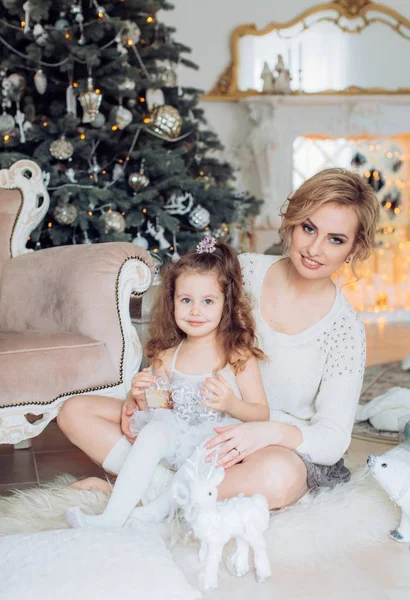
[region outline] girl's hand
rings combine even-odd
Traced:
[[[233,408],[238,400],[235,395],[232,389],[223,377],[219,373],[216,377],[208,378],[204,382],[204,384],[200,394],[207,399],[202,402],[207,407],[220,411],[231,413]]]
[[[140,372],[134,375],[132,379],[131,385],[131,389],[132,397],[135,401],[138,410],[147,410],[147,407],[145,399],[145,390],[156,381],[156,377],[148,372],[148,369],[145,368]]]
[[[121,414],[121,421],[120,425],[122,433],[128,438],[131,443],[135,442],[135,438],[130,431],[129,426],[130,419],[136,410],[139,410],[138,406],[136,402],[130,393],[126,400],[123,402]]]
[[[222,466],[226,469],[240,462],[245,458],[254,452],[270,445],[275,445],[275,430],[276,422],[250,422],[237,425],[215,428],[217,435],[206,443],[206,449],[214,449],[219,445],[219,459],[217,465]],[[208,454],[206,461],[210,461],[214,453],[214,451]]]

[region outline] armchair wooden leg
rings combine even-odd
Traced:
[[[16,450],[27,449],[31,447],[32,445],[31,439],[25,439],[18,443],[14,444],[14,449]]]

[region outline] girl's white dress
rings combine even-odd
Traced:
[[[201,400],[208,400],[202,397],[200,392],[207,377],[213,377],[214,373],[194,374],[187,374],[179,371],[175,368],[177,357],[183,342],[175,349],[169,377],[171,393],[173,404],[173,409],[163,409],[159,408],[142,411],[136,411],[130,421],[130,430],[135,437],[147,423],[158,421],[165,422],[177,430],[178,439],[176,452],[165,457],[167,463],[175,469],[179,469],[186,459],[190,457],[199,445],[216,435],[214,428],[219,427],[239,424],[239,420],[229,416],[223,412],[212,409],[204,405]],[[241,394],[237,384],[234,372],[229,364],[219,371],[219,372],[230,386],[237,397],[241,399]]]

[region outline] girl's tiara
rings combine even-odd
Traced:
[[[201,242],[200,241],[196,247],[196,251],[198,254],[207,253],[211,253],[215,252],[217,243],[215,238],[208,236],[207,236]]]

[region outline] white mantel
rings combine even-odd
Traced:
[[[246,106],[249,115],[250,127],[246,137],[248,146],[255,164],[259,179],[264,205],[257,224],[258,228],[264,228],[272,233],[278,228],[280,222],[279,210],[292,189],[293,151],[293,142],[298,136],[319,135],[338,138],[354,136],[360,137],[369,136],[375,137],[410,134],[410,95],[399,94],[379,95],[341,95],[272,95],[248,97],[240,101]],[[249,162],[249,153],[243,152],[243,158]]]

